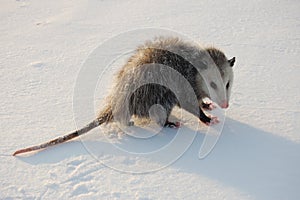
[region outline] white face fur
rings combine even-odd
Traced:
[[[230,63],[226,63],[226,66],[224,66],[224,75],[222,77],[224,86],[225,86],[226,93],[226,97],[228,105],[229,105],[229,103],[231,92],[233,81],[233,72],[232,67],[228,64]]]
[[[223,64],[224,65],[219,68],[223,71],[222,72],[221,74],[217,68],[218,67],[213,67],[208,70],[204,75],[202,72],[203,77],[205,80],[204,81],[208,87],[208,88],[204,87],[206,91],[205,91],[208,97],[222,108],[227,108],[229,105],[229,103],[231,92],[233,81],[233,72],[232,68],[236,59],[234,57],[227,62]]]

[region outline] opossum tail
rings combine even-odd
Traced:
[[[104,123],[108,123],[108,122],[112,121],[113,117],[112,112],[110,107],[108,107],[102,111],[97,118],[82,128],[78,130],[76,130],[64,136],[59,137],[45,143],[39,145],[33,146],[26,148],[18,150],[12,154],[15,156],[18,154],[29,152],[37,150],[46,148],[52,146],[62,143],[63,143],[79,136],[82,135]]]

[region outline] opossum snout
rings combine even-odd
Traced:
[[[229,105],[228,101],[224,101],[220,106],[222,106],[220,107],[225,109],[229,107]]]

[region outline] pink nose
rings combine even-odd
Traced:
[[[225,102],[221,104],[221,108],[228,108],[229,106],[228,102]]]

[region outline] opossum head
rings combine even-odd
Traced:
[[[206,50],[214,63],[213,64],[212,66],[208,66],[206,77],[206,83],[207,87],[203,87],[206,89],[206,93],[209,98],[214,101],[222,108],[227,108],[229,107],[229,103],[233,81],[233,72],[232,68],[234,65],[235,61],[235,57],[231,58],[232,59],[227,59],[223,52],[215,48],[208,48],[204,50]],[[207,62],[210,63],[212,62]]]

